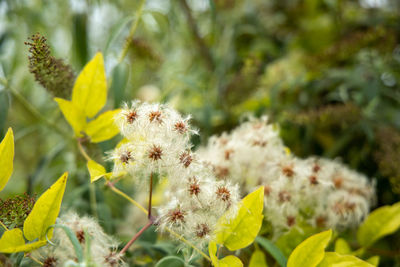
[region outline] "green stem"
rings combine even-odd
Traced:
[[[3,224],[0,220],[0,224],[7,232],[8,230],[8,228],[4,225],[6,224]]]
[[[141,17],[143,12],[143,8],[145,3],[145,0],[141,0],[139,7],[136,13],[134,22],[133,22],[128,36],[126,40],[122,51],[119,59],[119,63],[121,63],[125,57],[128,51],[133,38],[133,36],[137,28]]]

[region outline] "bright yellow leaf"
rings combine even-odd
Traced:
[[[357,233],[357,237],[358,241],[362,246],[367,247],[373,244],[377,240],[385,236],[393,233],[397,231],[400,227],[400,202],[399,202],[391,206],[384,206],[377,209],[370,213],[369,215],[363,223],[359,228]]]
[[[288,260],[287,267],[296,267],[300,266],[315,267],[321,262],[324,257],[325,253],[325,249],[329,242],[331,238],[332,234],[332,230],[328,230],[317,234],[312,236],[308,238],[295,248],[291,254]]]
[[[0,144],[0,190],[1,192],[7,183],[13,171],[14,146],[14,139],[13,132],[11,128],[9,128],[4,138]]]
[[[18,228],[16,228],[11,230],[5,231],[0,240],[0,252],[5,253],[14,253],[13,249],[18,246],[25,245],[25,240],[24,240],[22,231]]]
[[[240,259],[235,256],[231,255],[225,257],[220,260],[219,261],[219,267],[243,267],[243,264]]]
[[[340,255],[339,253],[333,252],[326,252],[323,259],[318,265],[318,267],[372,267],[375,266],[371,264],[351,255]],[[296,265],[298,266],[302,266],[303,265]],[[308,266],[309,265],[305,265],[303,266]]]
[[[118,109],[117,110],[113,110],[105,112],[100,115],[94,120],[88,123],[84,131],[90,138],[92,143],[96,143],[108,140],[110,139],[119,133],[119,129],[114,122],[114,118],[116,114],[117,114],[122,110]]]
[[[102,53],[98,52],[91,61],[87,63],[77,78],[74,85],[72,93],[72,101],[74,105],[82,109],[87,117],[91,118],[95,116],[104,106],[106,102],[107,94],[107,86],[105,70],[104,66],[104,62]]]
[[[75,105],[70,101],[60,98],[54,98],[54,100],[58,103],[59,107],[63,114],[65,118],[71,126],[73,129],[76,136],[81,136],[81,131],[83,131],[86,125],[86,117],[84,113],[80,108]]]
[[[262,186],[245,197],[240,203],[240,207],[237,215],[233,219],[228,217],[228,213],[224,214],[218,221],[217,225],[215,242],[223,245],[232,251],[243,248],[251,244],[256,237],[261,227],[263,217],[262,213],[264,204],[263,205],[264,195],[264,188]]]
[[[16,228],[5,232],[4,233],[0,240],[0,252],[3,253],[27,252],[40,247],[46,244],[45,240],[38,241],[31,243],[25,244],[25,240],[24,240],[22,231],[18,228]]]
[[[92,183],[101,178],[104,176],[108,179],[111,175],[113,173],[107,173],[104,167],[100,164],[92,160],[91,160],[87,162],[87,167],[89,171],[91,180],[91,184]]]
[[[266,262],[264,253],[260,250],[259,249],[255,250],[250,259],[249,266],[250,267],[268,267],[267,262]]]
[[[68,173],[64,173],[47,191],[42,194],[35,204],[31,212],[26,219],[23,227],[25,238],[31,241],[37,238],[40,240],[44,240],[46,236],[46,232],[49,226],[54,224],[59,213],[63,196],[65,190]],[[50,240],[52,236],[53,229],[50,229],[47,235]]]
[[[213,266],[218,267],[243,267],[243,265],[239,258],[236,257],[231,255],[219,260],[216,255],[217,250],[217,246],[215,242],[211,241],[209,244],[209,253]]]

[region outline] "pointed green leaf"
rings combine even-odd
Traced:
[[[368,258],[366,261],[374,266],[378,266],[380,261],[380,257],[378,256],[375,256]]]
[[[4,138],[0,144],[0,190],[1,192],[7,183],[13,171],[14,148],[14,139],[13,132],[11,128],[9,128]]]
[[[25,238],[31,241],[37,238],[43,241],[46,237],[46,232],[49,227],[54,224],[59,213],[63,196],[65,190],[68,173],[64,173],[47,191],[42,194],[35,204],[31,212],[26,219],[24,223],[24,232]],[[50,240],[52,236],[53,229],[51,229],[47,235]]]
[[[266,262],[264,253],[261,250],[257,249],[259,250],[255,250],[250,259],[249,266],[250,267],[268,267],[267,262]]]
[[[218,220],[215,241],[219,244],[223,245],[232,251],[243,248],[251,244],[256,237],[261,227],[263,217],[262,213],[263,209],[264,191],[263,187],[260,188],[246,196],[240,203],[240,207],[238,213],[235,218],[228,218],[227,214],[225,214]]]
[[[111,173],[107,173],[104,167],[100,164],[92,160],[91,160],[87,162],[87,167],[89,171],[91,180],[91,184],[92,183],[101,178],[104,176],[108,179],[113,174]]]
[[[107,94],[107,85],[103,58],[102,54],[98,52],[91,61],[88,62],[79,75],[76,80],[73,88],[72,97],[72,103],[81,109],[87,117],[91,118],[95,116],[104,106],[106,102]]]
[[[59,107],[63,114],[65,118],[71,126],[73,129],[76,136],[81,136],[81,131],[83,131],[86,125],[86,118],[84,112],[70,101],[60,98],[54,98],[54,100],[58,103]]]
[[[384,206],[375,210],[370,214],[359,228],[357,233],[357,237],[358,241],[362,246],[367,247],[373,244],[377,240],[385,236],[393,233],[397,231],[400,227],[400,202],[399,202],[391,206]]]
[[[324,257],[325,253],[325,249],[329,242],[331,238],[332,234],[332,230],[328,230],[309,237],[298,246],[297,246],[289,257],[287,267],[295,267],[300,266],[315,267],[321,262]]]
[[[213,266],[218,267],[242,267],[243,265],[239,258],[236,257],[231,255],[219,260],[216,255],[217,250],[217,246],[215,242],[211,241],[209,244],[209,253]]]
[[[15,228],[4,233],[0,240],[0,252],[2,253],[6,253],[27,252],[36,249],[46,244],[46,241],[44,240],[31,243],[25,244],[25,240],[24,240],[22,231],[18,228]]]
[[[122,110],[118,109],[117,110],[113,110],[105,112],[98,116],[96,119],[89,122],[84,130],[91,140],[91,142],[96,143],[108,140],[110,139],[119,133],[119,129],[114,122],[114,118],[116,114],[117,114]]]
[[[318,267],[372,267],[374,266],[354,256],[350,255],[340,255],[339,253],[333,252],[326,252],[323,259],[319,264]]]

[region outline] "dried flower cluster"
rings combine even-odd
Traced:
[[[251,192],[256,186],[263,185],[265,189],[265,217],[271,223],[276,237],[301,222],[306,222],[316,227],[342,229],[358,225],[368,213],[371,205],[374,200],[374,185],[363,175],[351,170],[339,162],[326,159],[312,157],[307,159],[301,159],[291,155],[289,151],[283,144],[276,126],[268,123],[267,117],[259,119],[251,119],[240,126],[229,134],[225,133],[211,138],[209,144],[199,152],[202,158],[209,164],[220,179],[230,180],[241,185],[245,192]]]
[[[54,58],[51,54],[49,46],[45,37],[38,33],[33,35],[29,39],[31,42],[24,43],[29,46],[29,70],[35,76],[35,80],[39,82],[45,89],[55,96],[66,98],[70,96],[74,84],[75,76],[72,68],[61,59]]]
[[[121,257],[116,251],[118,243],[111,237],[104,233],[104,232],[100,225],[93,219],[89,217],[79,217],[75,212],[69,212],[60,217],[58,224],[66,226],[74,233],[84,251],[85,261],[90,263],[90,266],[104,266],[109,267],[126,266]],[[55,228],[53,237],[51,241],[53,244],[49,244],[34,251],[33,256],[41,261],[45,267],[63,266],[68,263],[77,262],[76,253],[70,240],[62,228]]]
[[[156,174],[160,177],[166,177],[168,182],[167,190],[165,192],[165,205],[158,208],[159,214],[157,223],[160,230],[164,230],[168,227],[187,238],[202,244],[208,241],[213,233],[218,219],[228,210],[234,214],[239,198],[238,188],[227,181],[218,181],[208,167],[198,160],[198,156],[191,151],[190,135],[198,133],[189,124],[190,117],[182,117],[179,113],[165,105],[133,102],[131,106],[125,105],[124,109],[116,116],[116,122],[126,140],[111,153],[111,158],[114,162],[113,174],[128,173],[135,178],[148,182],[149,177]]]

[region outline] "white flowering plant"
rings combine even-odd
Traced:
[[[399,205],[381,207],[369,214],[375,202],[375,183],[337,160],[314,157],[304,159],[294,156],[280,138],[278,125],[272,124],[266,116],[259,118],[249,117],[229,133],[211,137],[206,145],[195,150],[191,140],[201,134],[192,125],[191,117],[182,115],[167,104],[151,103],[135,100],[124,104],[121,108],[100,113],[107,101],[107,84],[102,53],[97,53],[78,76],[73,87],[71,100],[55,98],[61,111],[73,130],[72,138],[86,163],[86,178],[92,190],[96,190],[95,185],[104,182],[103,190],[110,191],[133,205],[121,220],[116,236],[133,235],[126,242],[107,234],[96,217],[81,215],[71,209],[61,208],[68,174],[64,174],[46,191],[40,196],[24,218],[21,226],[10,223],[3,212],[1,218],[2,235],[0,239],[0,253],[16,255],[10,258],[16,265],[61,266],[136,266],[142,264],[134,256],[143,246],[146,233],[150,233],[170,244],[179,244],[177,249],[168,250],[165,246],[157,245],[157,240],[147,247],[148,257],[161,248],[165,257],[142,263],[160,266],[251,266],[266,266],[271,263],[281,266],[332,266],[336,264],[351,264],[355,266],[378,266],[379,258],[368,250],[377,240],[398,230],[400,226]],[[11,127],[0,145],[0,189],[4,188],[13,172],[14,136]],[[89,155],[90,145],[109,140],[119,134],[121,138],[114,148],[99,156]],[[352,246],[347,240],[351,232],[356,233],[357,247]],[[131,197],[129,187],[137,189],[136,198]],[[326,251],[330,243],[334,244],[334,251]],[[96,194],[91,200],[96,208]]]

